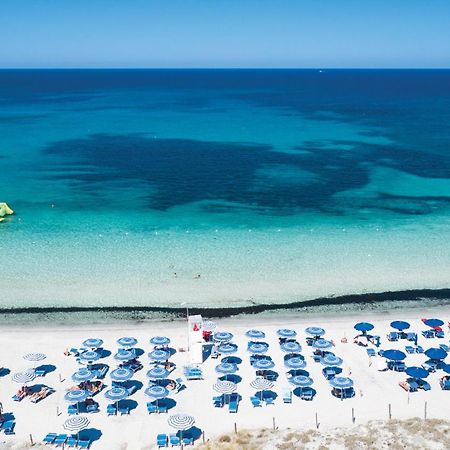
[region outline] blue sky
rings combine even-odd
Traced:
[[[0,0],[0,67],[450,67],[450,0]]]

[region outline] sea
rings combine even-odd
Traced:
[[[0,223],[0,307],[1,311],[120,308],[241,308],[262,305],[284,305],[345,296],[399,291],[440,290],[450,286],[450,70],[162,70],[0,70],[0,202],[7,202],[16,213]]]

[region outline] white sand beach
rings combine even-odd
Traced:
[[[129,398],[139,403],[128,415],[106,416],[106,406],[110,403],[101,392],[94,397],[101,407],[98,413],[86,414],[90,421],[89,429],[99,430],[100,438],[91,443],[91,448],[110,450],[134,450],[156,448],[157,433],[175,433],[166,421],[171,414],[183,411],[195,417],[195,426],[202,430],[206,441],[222,434],[245,429],[268,428],[326,431],[338,427],[352,428],[366,424],[372,420],[385,420],[389,418],[389,407],[392,419],[407,419],[417,417],[432,419],[448,419],[450,415],[450,391],[441,390],[438,379],[446,374],[439,369],[426,378],[432,390],[408,393],[397,384],[408,377],[403,373],[378,370],[381,356],[369,357],[365,348],[353,343],[353,337],[359,333],[352,328],[358,321],[369,321],[375,326],[372,334],[381,336],[381,349],[398,349],[404,351],[408,341],[388,342],[385,335],[391,330],[390,322],[398,319],[410,321],[410,330],[419,334],[418,344],[426,349],[449,343],[448,322],[450,318],[450,307],[442,306],[427,311],[419,309],[401,312],[340,314],[335,317],[299,314],[248,316],[217,320],[217,331],[229,331],[235,336],[232,342],[238,345],[236,356],[242,358],[237,375],[243,379],[237,385],[237,391],[242,397],[237,414],[230,414],[227,407],[215,409],[211,398],[217,394],[212,387],[218,378],[214,367],[221,361],[208,358],[201,366],[204,380],[185,381],[186,389],[170,396],[177,404],[166,414],[147,414],[146,402],[150,400],[143,394],[148,382],[146,373],[150,366],[147,354],[153,348],[148,339],[160,335],[171,337],[171,346],[178,351],[171,359],[177,366],[170,378],[184,378],[183,367],[189,364],[189,353],[180,351],[188,346],[186,321],[133,323],[129,322],[85,326],[36,324],[26,326],[10,325],[1,327],[0,366],[10,370],[0,378],[0,399],[4,413],[12,413],[15,419],[15,435],[0,434],[0,446],[6,442],[8,448],[23,448],[31,439],[39,443],[48,432],[64,433],[63,424],[68,417],[67,404],[63,397],[67,389],[75,384],[70,377],[80,366],[74,356],[63,355],[66,348],[79,347],[85,338],[94,337],[104,340],[103,348],[112,354],[99,361],[110,366],[110,371],[119,365],[113,357],[118,348],[116,340],[124,336],[134,336],[145,353],[139,358],[145,367],[132,378],[143,383],[143,387]],[[313,388],[318,392],[312,401],[303,401],[294,394],[291,405],[283,403],[282,390],[289,385],[277,334],[279,328],[289,328],[298,332],[297,338],[307,363],[306,369],[314,381]],[[259,329],[266,333],[265,341],[269,344],[268,354],[275,363],[274,370],[279,376],[272,389],[278,396],[273,405],[254,408],[249,398],[256,393],[249,383],[255,379],[255,370],[250,364],[245,333],[248,329]],[[333,341],[336,346],[330,350],[344,360],[342,374],[354,380],[355,397],[342,400],[332,397],[330,384],[322,374],[323,365],[312,360],[313,347],[307,346],[305,330],[309,326],[320,326],[326,330],[325,338]],[[48,356],[41,364],[55,365],[56,369],[29,384],[45,384],[56,391],[35,405],[27,397],[18,403],[11,399],[21,385],[12,381],[11,376],[34,365],[22,356],[31,352],[43,352]],[[438,317],[445,321],[445,337],[429,339],[423,337],[420,332],[429,328],[420,321],[424,317]],[[419,366],[428,359],[425,354],[407,354],[406,366]],[[103,382],[111,387],[109,372]],[[343,337],[347,337],[348,343],[340,342]],[[194,445],[201,445],[202,437]]]

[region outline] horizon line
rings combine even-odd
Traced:
[[[92,67],[75,66],[71,67],[0,67],[0,71],[13,70],[315,70],[319,71],[332,70],[405,70],[450,70],[450,67],[319,67],[265,67],[235,67],[231,66],[215,67],[180,67],[176,66],[162,67],[118,67],[114,66],[108,67]]]

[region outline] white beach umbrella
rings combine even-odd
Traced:
[[[195,418],[191,415],[183,413],[176,413],[178,414],[171,415],[168,419],[168,424],[172,427],[178,430],[184,431],[190,428],[194,425],[195,421]]]
[[[35,375],[34,371],[24,371],[26,372],[21,372],[15,373],[12,377],[12,381],[25,385],[34,380],[35,379]]]
[[[233,382],[226,380],[219,380],[213,385],[213,389],[217,392],[224,394],[230,394],[235,392],[237,388],[236,384]]]

